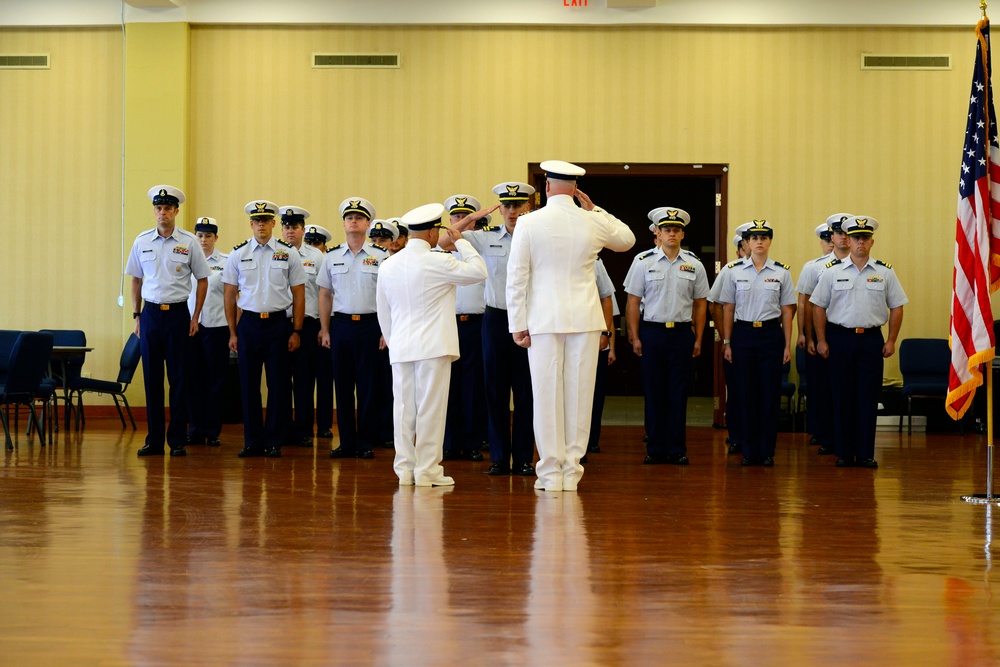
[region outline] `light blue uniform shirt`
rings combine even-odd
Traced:
[[[388,253],[366,241],[355,256],[346,242],[337,246],[325,254],[317,280],[318,287],[332,290],[332,311],[347,314],[371,314],[377,312],[376,291],[378,270],[380,263],[389,257]]]
[[[486,304],[485,297],[485,290],[483,281],[469,285],[460,285],[456,287],[456,314],[463,315],[480,314],[484,313]],[[459,261],[462,261],[461,253],[454,250],[451,254],[456,257]]]
[[[837,258],[832,252],[819,258],[806,262],[801,271],[798,282],[796,286],[796,290],[799,294],[810,295],[812,294],[818,282],[819,276],[825,268],[826,263]]]
[[[176,226],[172,234],[165,238],[159,235],[156,228],[143,232],[135,239],[125,267],[125,274],[142,280],[141,295],[143,300],[158,304],[185,303],[191,291],[191,276],[198,280],[209,277],[209,267],[195,235]]]
[[[223,283],[236,286],[239,291],[237,304],[240,309],[256,313],[286,311],[293,303],[290,287],[304,284],[305,278],[299,253],[295,248],[272,236],[265,245],[259,244],[253,237],[235,248],[229,255],[223,275]]]
[[[888,310],[905,305],[908,300],[893,270],[888,266],[870,258],[860,271],[848,257],[825,269],[809,301],[815,305],[825,308],[828,322],[850,328],[867,328],[880,327],[888,321]]]
[[[318,319],[319,315],[318,302],[318,292],[317,279],[324,255],[319,249],[303,243],[299,250],[305,281],[305,299],[304,316]],[[292,318],[292,311],[291,306],[286,313],[288,317]]]
[[[463,238],[470,242],[486,263],[488,274],[485,285],[485,304],[490,307],[506,310],[507,263],[509,258],[512,237],[507,231],[505,225],[501,224],[497,230],[476,230],[463,233]]]
[[[206,327],[222,327],[227,326],[224,305],[224,288],[222,277],[228,255],[221,252],[216,248],[206,260],[210,270],[206,294],[199,320],[199,324]],[[197,280],[192,276],[190,281],[191,289],[188,299],[188,306],[189,314],[193,315],[196,299]]]
[[[692,306],[695,299],[707,298],[710,292],[706,272],[701,262],[692,253],[681,250],[672,262],[661,249],[657,249],[639,257],[626,288],[628,294],[642,298],[644,302],[643,320],[654,322],[688,322],[692,320]]]
[[[735,304],[735,321],[765,321],[779,318],[781,314],[781,307],[796,304],[796,295],[789,270],[776,261],[770,260],[757,272],[752,259],[741,259],[726,266],[730,269],[720,276],[722,287],[718,302],[724,304],[731,303]]]

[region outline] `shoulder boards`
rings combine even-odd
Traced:
[[[824,267],[829,268],[841,263],[843,261],[840,259],[835,259],[831,261],[826,263]]]
[[[388,249],[384,248],[380,246],[375,245],[374,247],[384,253],[388,253],[389,252]]]
[[[339,244],[329,249],[328,251],[336,250],[341,248],[344,244]]]
[[[234,246],[233,250],[237,250],[247,245],[248,244],[250,239],[246,239],[248,240],[245,240],[241,243],[235,246]]]
[[[692,257],[696,259],[699,259],[697,255],[691,251],[685,249],[681,249],[681,253],[683,253]]]
[[[888,263],[884,262],[880,260],[874,260],[877,265],[885,266],[887,268],[891,269],[892,265]]]
[[[726,265],[726,268],[732,268],[736,266],[741,265],[743,261],[743,259],[738,259]]]
[[[432,252],[451,255],[451,252],[440,248],[439,248],[434,248],[430,251]]]
[[[655,253],[655,250],[651,250],[643,254],[638,257],[639,260],[643,260],[652,255]]]
[[[776,260],[772,263],[776,266],[782,267],[783,268],[787,270],[790,270],[790,266],[779,261]]]
[[[276,238],[277,243],[289,248],[293,247],[290,244],[279,238]]]
[[[499,226],[486,226],[477,231],[491,232],[499,229]]]

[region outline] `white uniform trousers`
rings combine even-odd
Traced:
[[[548,491],[575,490],[584,470],[579,462],[586,452],[589,435],[593,397],[599,350],[600,331],[562,334],[532,334],[528,354],[534,402],[534,416],[533,421],[536,443],[540,458],[536,466],[537,480],[534,487]]]
[[[443,444],[450,380],[451,357],[442,356],[430,359],[392,364],[394,411],[394,436],[395,450],[394,469],[401,482],[414,479],[418,485],[423,481],[430,483],[443,477],[443,469],[440,463],[443,456]]]

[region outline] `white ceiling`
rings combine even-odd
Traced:
[[[120,0],[0,0],[0,25],[19,26],[116,25],[125,22],[188,22],[198,24],[479,24],[594,25],[639,24],[659,25],[798,25],[973,26],[981,16],[978,0],[657,0],[655,7],[625,9],[607,8],[607,0],[175,0],[149,3],[139,0],[132,4],[182,5],[172,8],[131,6]],[[994,0],[999,13],[1000,0]]]

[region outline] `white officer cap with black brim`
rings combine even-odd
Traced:
[[[849,218],[853,216],[848,213],[837,213],[829,216],[826,220],[826,224],[828,225],[831,232],[842,232],[842,224]]]
[[[366,199],[358,197],[352,197],[344,200],[339,207],[340,216],[344,218],[350,213],[358,213],[363,215],[370,220],[374,219],[376,214],[374,206]]]
[[[306,229],[304,240],[309,243],[315,243],[317,242],[325,244],[329,242],[332,238],[332,234],[328,230],[321,226],[315,225],[309,225]]]
[[[201,232],[206,233],[218,234],[218,225],[216,219],[209,217],[199,217],[196,221],[194,229],[195,233]]]
[[[464,214],[470,214],[480,210],[481,204],[476,198],[469,195],[461,194],[450,196],[445,200],[444,205],[449,215]]]
[[[154,206],[159,205],[167,205],[178,206],[185,201],[185,194],[179,189],[169,185],[161,184],[153,187],[148,191],[147,195]]]
[[[578,178],[585,175],[585,169],[574,164],[560,160],[550,160],[542,162],[539,166],[542,170],[546,172],[546,178],[560,180],[574,181]]]
[[[310,212],[304,208],[292,205],[280,206],[281,223],[283,226],[287,225],[304,224],[305,219],[310,218]]]
[[[398,230],[393,224],[381,219],[376,219],[369,225],[368,236],[373,239],[380,238],[385,238],[393,240],[397,239],[399,234]]]
[[[493,187],[492,192],[497,195],[500,203],[515,203],[528,201],[529,197],[534,194],[536,190],[533,186],[519,182],[504,182]]]
[[[823,223],[816,227],[814,231],[815,235],[821,239],[825,241],[830,241],[832,238],[832,231],[827,223]]]
[[[412,231],[425,231],[433,228],[442,226],[442,218],[445,212],[445,207],[439,203],[431,203],[413,209],[402,216],[402,222]]]
[[[842,227],[845,233],[849,236],[861,234],[866,234],[873,235],[879,226],[878,222],[875,218],[868,216],[852,216],[842,223]]]
[[[773,229],[770,225],[767,220],[759,219],[744,224],[749,226],[742,232],[744,240],[748,239],[750,235],[762,235],[773,239]]]
[[[657,227],[674,226],[685,228],[690,222],[690,215],[682,209],[669,207],[659,207],[650,211],[647,216]]]
[[[273,202],[266,200],[254,200],[246,204],[244,208],[245,213],[249,215],[252,220],[271,218],[275,218],[279,207]]]
[[[399,236],[404,236],[408,237],[409,230],[402,222],[401,218],[397,217],[393,217],[386,220],[396,226]]]
[[[483,228],[488,227],[492,219],[492,214],[488,214],[480,219],[476,221],[474,228],[478,230]]]
[[[733,240],[735,247],[740,247],[741,242],[744,240],[744,232],[751,227],[754,223],[744,223],[735,228],[735,235]]]

